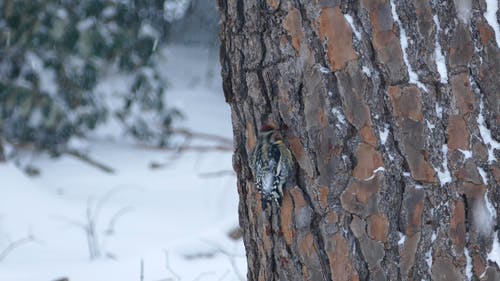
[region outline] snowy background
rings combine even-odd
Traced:
[[[0,202],[0,281],[55,280],[64,276],[72,280],[141,280],[141,260],[144,280],[238,280],[245,275],[245,255],[241,239],[232,239],[229,235],[237,226],[237,200],[236,180],[231,171],[231,151],[196,151],[186,150],[181,153],[136,145],[122,136],[121,128],[111,123],[96,131],[90,140],[71,139],[70,146],[87,151],[89,156],[115,169],[111,175],[70,156],[52,158],[46,155],[27,152],[20,160],[22,165],[31,165],[41,170],[38,177],[28,177],[12,163],[0,164],[1,192]],[[180,109],[186,117],[178,126],[231,139],[230,110],[223,97],[217,59],[210,49],[184,46],[169,46],[163,50],[165,59],[163,67],[170,83],[167,96],[169,103]],[[91,262],[86,231],[91,223],[95,224],[95,250],[99,256]],[[191,146],[214,146],[212,140],[192,138]],[[123,83],[120,79],[110,79],[106,84],[110,89]],[[178,137],[178,142],[183,143],[183,137]],[[87,219],[89,210],[92,219]]]
[[[171,140],[173,144],[169,149],[160,149],[154,146],[141,145],[125,134],[123,126],[113,117],[83,139],[73,136],[68,146],[113,169],[114,173],[108,173],[78,158],[68,154],[55,158],[46,153],[36,153],[31,150],[21,151],[5,143],[6,156],[16,149],[16,157],[0,165],[0,281],[46,281],[65,280],[76,281],[145,280],[149,281],[172,280],[243,280],[246,275],[246,261],[243,244],[238,229],[236,179],[231,169],[232,137],[229,106],[224,102],[221,84],[217,44],[213,42],[213,35],[203,32],[196,34],[196,25],[213,26],[214,21],[198,15],[206,13],[202,5],[171,26],[170,35],[173,41],[161,49],[158,64],[164,79],[168,82],[165,99],[166,104],[179,110],[185,118],[175,121],[173,128],[182,128]],[[128,76],[112,75],[100,81],[95,92],[106,93],[102,98],[108,108],[116,107],[118,93],[126,91],[132,82]],[[197,133],[191,138],[186,137],[185,131]],[[35,176],[28,176],[26,170],[34,171]]]

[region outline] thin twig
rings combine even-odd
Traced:
[[[184,128],[172,128],[174,129],[169,129],[169,132],[173,134],[177,134],[185,136],[191,138],[195,138],[202,139],[211,140],[224,143],[231,144],[233,143],[231,139],[221,136],[213,134],[200,132],[194,132],[188,129]]]
[[[171,155],[170,160],[171,161],[172,161],[179,158],[182,153],[183,152],[184,152],[186,147],[187,147],[191,144],[192,138],[187,136],[184,139],[183,143],[178,146],[174,149],[174,153]]]
[[[170,150],[173,152],[165,163],[160,163],[156,162],[150,163],[150,169],[158,169],[163,168],[169,165],[176,160],[181,157],[182,153],[189,151],[200,152],[202,153],[214,151],[233,151],[232,145],[229,140],[222,137],[212,136],[219,141],[223,139],[225,140],[221,143],[213,145],[191,145],[192,140],[194,135],[186,133],[182,136],[184,136],[184,140],[178,145],[174,147],[154,147],[141,145],[149,149],[160,150]],[[205,134],[201,134],[201,136],[206,136]],[[199,134],[194,134],[197,136]]]
[[[202,280],[200,279],[206,276],[208,276],[215,275],[216,273],[212,271],[208,272],[205,272],[201,273],[194,279],[193,280],[193,281],[197,281]]]
[[[169,262],[169,258],[168,251],[166,250],[164,251],[165,255],[165,266],[168,271],[173,275],[176,280],[181,280],[180,276],[176,273],[175,272],[172,268]]]
[[[228,175],[233,176],[235,175],[234,171],[230,170],[223,170],[219,171],[213,172],[200,173],[197,175],[201,178],[207,178],[220,177]]]
[[[97,235],[96,226],[96,219],[98,218],[92,208],[92,197],[89,197],[88,201],[87,202],[87,213],[86,211],[87,219],[87,239],[89,246],[90,257],[91,259],[92,260],[100,256],[100,250],[99,243]]]
[[[228,145],[192,145],[184,147],[183,146],[183,151],[190,151],[201,152],[220,151],[232,151],[233,149],[233,147]]]
[[[162,163],[156,162],[151,162],[149,166],[152,169],[157,169],[164,168],[171,165],[174,161],[180,158],[183,152],[190,151],[198,152],[202,153],[214,151],[232,151],[233,149],[232,147],[221,145],[212,145],[214,146],[206,145],[192,145],[182,144],[175,148],[173,152],[166,162]],[[168,150],[172,150],[172,148],[155,148],[153,149]]]
[[[105,172],[110,173],[114,173],[115,171],[113,168],[97,161],[98,160],[93,159],[86,155],[76,150],[72,149],[68,149],[62,152],[69,155],[70,155],[97,168]]]
[[[53,216],[55,219],[66,222],[67,224],[75,226],[81,228],[82,230],[86,231],[87,226],[83,223],[79,221],[62,216]]]
[[[235,274],[238,279],[238,280],[243,281],[244,279],[243,275],[240,272],[237,266],[235,258],[238,256],[230,253],[221,246],[214,242],[208,241],[206,240],[202,240],[202,241],[215,248],[216,251],[222,254],[227,257]]]
[[[243,275],[240,272],[238,268],[236,263],[235,256],[233,255],[227,255],[227,257],[232,267],[235,274],[240,281],[243,281],[244,279]]]
[[[105,193],[94,205],[93,197],[90,196],[87,201],[86,212],[84,222],[64,217],[55,217],[57,218],[82,229],[86,235],[89,254],[91,261],[101,256],[102,252],[100,242],[104,244],[104,240],[99,242],[99,235],[97,229],[101,212],[105,205],[115,194],[124,189],[120,187],[118,188],[114,188]],[[112,216],[108,224],[108,232],[113,232],[117,220],[126,213],[132,210],[132,207],[124,207]]]
[[[114,230],[117,220],[127,213],[131,212],[135,209],[133,207],[129,206],[127,206],[117,211],[111,218],[108,224],[108,229],[107,227],[106,233],[109,235],[114,233]]]
[[[35,240],[34,236],[31,234],[28,235],[28,236],[21,238],[11,243],[4,249],[0,252],[0,262],[1,262],[15,249],[25,244],[32,242],[36,241]]]
[[[224,137],[208,133],[194,132],[188,129],[184,128],[174,128],[167,131],[171,134],[176,134],[182,136],[183,138],[182,142],[178,145],[174,147],[170,146],[171,147],[154,147],[146,145],[140,145],[143,147],[148,149],[159,150],[168,150],[173,152],[168,158],[165,163],[154,162],[150,163],[150,169],[157,169],[164,168],[168,166],[177,159],[181,157],[182,153],[188,151],[202,152],[221,151],[233,151],[233,143],[231,139]],[[216,142],[212,145],[191,145],[193,139],[202,139],[211,141]]]
[[[56,216],[55,218],[77,227],[83,230],[85,235],[90,259],[93,260],[99,256],[99,251],[98,246],[95,230],[95,223],[88,220],[92,217],[90,217],[88,212],[89,210],[90,198],[87,204],[87,221],[83,222],[65,217],[61,216]]]
[[[186,150],[192,150],[199,151],[203,152],[216,150],[229,151],[233,150],[233,141],[228,138],[208,133],[194,132],[188,129],[184,128],[176,128],[172,129],[168,129],[171,134],[176,134],[180,135],[184,137],[184,142],[174,148],[170,147],[154,147],[142,144],[141,146],[151,149],[164,150],[174,150],[177,154],[182,152]],[[219,144],[200,146],[202,145],[194,146],[189,145],[193,139],[202,139],[214,141]]]
[[[136,187],[132,186],[119,186],[111,189],[106,192],[105,194],[101,196],[95,207],[94,212],[94,220],[97,220],[100,216],[102,210],[106,204],[108,202],[112,199],[111,198],[120,192],[124,191],[126,189],[136,189]]]
[[[223,280],[229,275],[230,271],[231,270],[227,270],[218,280],[218,281],[222,281]]]
[[[69,155],[74,157],[75,158],[93,166],[107,173],[114,173],[115,171],[113,168],[98,161],[88,156],[77,150],[73,149],[65,149],[60,153]],[[31,144],[14,144],[9,142],[8,144],[13,146],[14,148],[19,149],[28,149],[33,150],[36,148]]]
[[[144,261],[145,260],[141,259],[140,266],[140,281],[144,281]]]

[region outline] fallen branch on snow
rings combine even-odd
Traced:
[[[72,156],[79,160],[80,160],[97,168],[103,171],[111,174],[115,172],[115,170],[109,166],[106,165],[97,161],[98,160],[93,159],[79,151],[72,149],[68,149],[62,152],[65,154],[67,154]]]

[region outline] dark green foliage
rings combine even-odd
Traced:
[[[167,109],[164,103],[165,82],[159,74],[155,64],[158,47],[162,42],[164,31],[168,24],[164,16],[163,1],[106,0],[77,1],[63,0],[57,1],[49,0],[25,1],[5,0],[0,2],[0,135],[9,142],[20,144],[32,144],[36,147],[56,152],[62,148],[72,135],[83,136],[110,117],[117,116],[130,134],[140,140],[159,145],[164,145],[168,137],[165,133],[175,117],[180,115],[177,111]],[[132,81],[128,91],[115,93],[102,93],[97,90],[104,77],[119,74]],[[104,100],[112,95],[114,99],[122,100],[122,107],[108,108]]]

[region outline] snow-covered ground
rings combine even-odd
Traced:
[[[80,149],[85,149],[91,157],[115,169],[113,174],[106,173],[72,156],[64,156],[54,159],[46,155],[24,155],[22,165],[30,164],[40,169],[39,177],[28,177],[11,162],[0,166],[0,281],[49,281],[64,277],[72,281],[93,281],[228,280],[242,280],[246,273],[245,256],[242,241],[231,239],[227,234],[237,226],[237,199],[236,179],[231,173],[231,151],[185,151],[173,160],[172,152],[135,145],[121,136],[117,127],[111,124],[97,131],[90,140],[72,142]],[[172,46],[163,51],[165,58],[164,73],[170,83],[166,97],[169,105],[178,107],[187,117],[177,125],[197,131],[232,138],[229,106],[225,104],[222,92],[216,53],[193,47]],[[100,254],[98,258],[90,261],[89,240],[95,255]],[[95,230],[94,239],[89,239],[85,229]],[[210,140],[195,141],[194,144],[210,145]],[[124,81],[115,78],[117,88]],[[220,172],[214,176],[207,177],[205,173]],[[160,168],[150,168],[158,163]]]

